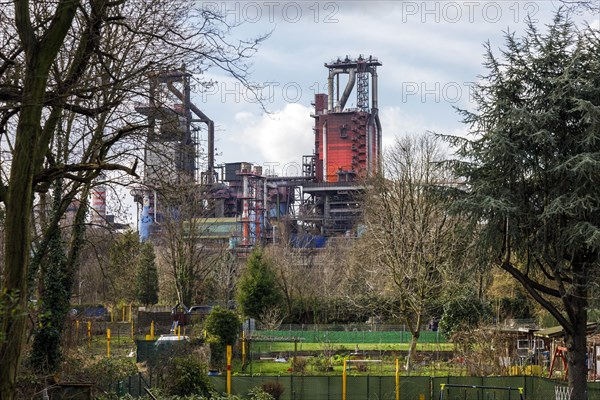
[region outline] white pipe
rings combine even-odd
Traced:
[[[356,70],[352,68],[349,72],[349,78],[344,91],[341,98],[338,102],[337,107],[337,111],[338,111],[342,112],[348,99],[354,87],[356,79]]]
[[[328,104],[327,108],[329,113],[333,111],[334,97],[334,91],[333,84],[334,74],[333,70],[329,69],[328,84]]]
[[[157,194],[156,189],[153,194],[154,194],[154,221],[152,222],[157,223],[157,215],[158,205]]]
[[[372,86],[371,90],[372,94],[372,109],[377,109],[378,107],[378,86],[377,88],[378,82],[376,68],[377,67],[371,67]]]

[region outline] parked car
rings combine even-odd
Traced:
[[[202,305],[198,306],[191,306],[188,310],[189,314],[201,315],[205,316],[209,315],[213,308],[213,306],[205,305]]]
[[[189,337],[187,336],[172,334],[166,334],[164,335],[160,335],[158,339],[156,340],[155,345],[158,348],[166,347],[174,345],[184,344],[189,342]]]

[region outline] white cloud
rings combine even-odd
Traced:
[[[313,120],[310,116],[312,108],[293,103],[285,105],[282,109],[270,114],[255,115],[249,112],[241,112],[234,114],[233,125],[226,128],[230,134],[223,135],[221,147],[227,148],[227,162],[246,161],[266,165],[272,165],[276,163],[276,174],[301,174],[298,170],[302,160],[302,155],[312,154],[314,145],[314,136],[312,132]]]

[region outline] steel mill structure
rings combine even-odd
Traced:
[[[274,176],[273,172],[247,162],[240,162],[215,165],[214,124],[190,99],[190,75],[184,69],[157,73],[149,78],[148,103],[137,105],[136,110],[147,118],[149,127],[145,150],[144,177],[142,185],[131,192],[140,206],[139,227],[141,240],[149,240],[160,231],[161,220],[165,218],[161,189],[182,184],[192,184],[201,196],[206,211],[199,226],[204,238],[228,242],[230,250],[242,253],[259,243],[284,240],[297,247],[323,247],[328,237],[339,235],[353,235],[362,209],[358,196],[364,188],[364,181],[381,170],[381,143],[382,131],[378,113],[377,80],[377,67],[382,65],[375,57],[360,57],[353,59],[348,57],[325,63],[328,73],[327,81],[328,93],[316,93],[314,103],[314,154],[302,156],[302,176]],[[207,132],[206,146],[200,146],[199,131],[204,124]],[[356,107],[346,107],[352,93],[356,95]]]
[[[303,220],[316,226],[324,236],[342,233],[350,234],[361,214],[361,206],[357,197],[363,188],[362,182],[377,173],[381,167],[381,145],[382,131],[378,113],[377,76],[377,67],[383,65],[373,56],[366,58],[361,57],[340,59],[325,64],[329,71],[328,80],[328,94],[316,94],[314,104],[314,117],[315,152],[314,156],[305,156],[303,163],[304,174],[313,179],[303,185],[304,201],[302,205]],[[357,108],[347,108],[346,105],[355,86]],[[340,92],[340,75],[349,75],[344,90]]]

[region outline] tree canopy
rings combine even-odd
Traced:
[[[141,245],[140,254],[137,265],[136,282],[136,299],[142,304],[147,305],[156,304],[158,301],[158,293],[159,289],[158,274],[155,259],[154,247],[148,242],[146,242]]]
[[[488,255],[488,261],[500,266],[520,282],[530,295],[556,318],[564,330],[568,350],[569,382],[574,391],[572,399],[585,399],[587,369],[585,364],[587,308],[600,273],[600,193],[597,186],[600,176],[600,40],[598,32],[591,29],[577,30],[566,15],[559,11],[544,33],[530,22],[522,39],[509,32],[501,58],[494,55],[488,43],[486,47],[485,67],[488,71],[475,86],[474,95],[476,109],[460,111],[470,129],[470,136],[466,138],[453,137],[450,141],[457,146],[459,159],[453,163],[457,174],[465,178],[462,194],[454,204],[456,210],[471,217],[482,253]]]
[[[263,252],[263,248],[257,247],[251,253],[247,261],[247,266],[240,279],[238,285],[238,294],[237,299],[242,311],[245,316],[261,320],[262,315],[274,308],[280,308],[283,299],[281,292],[277,284],[275,272],[267,260]]]

